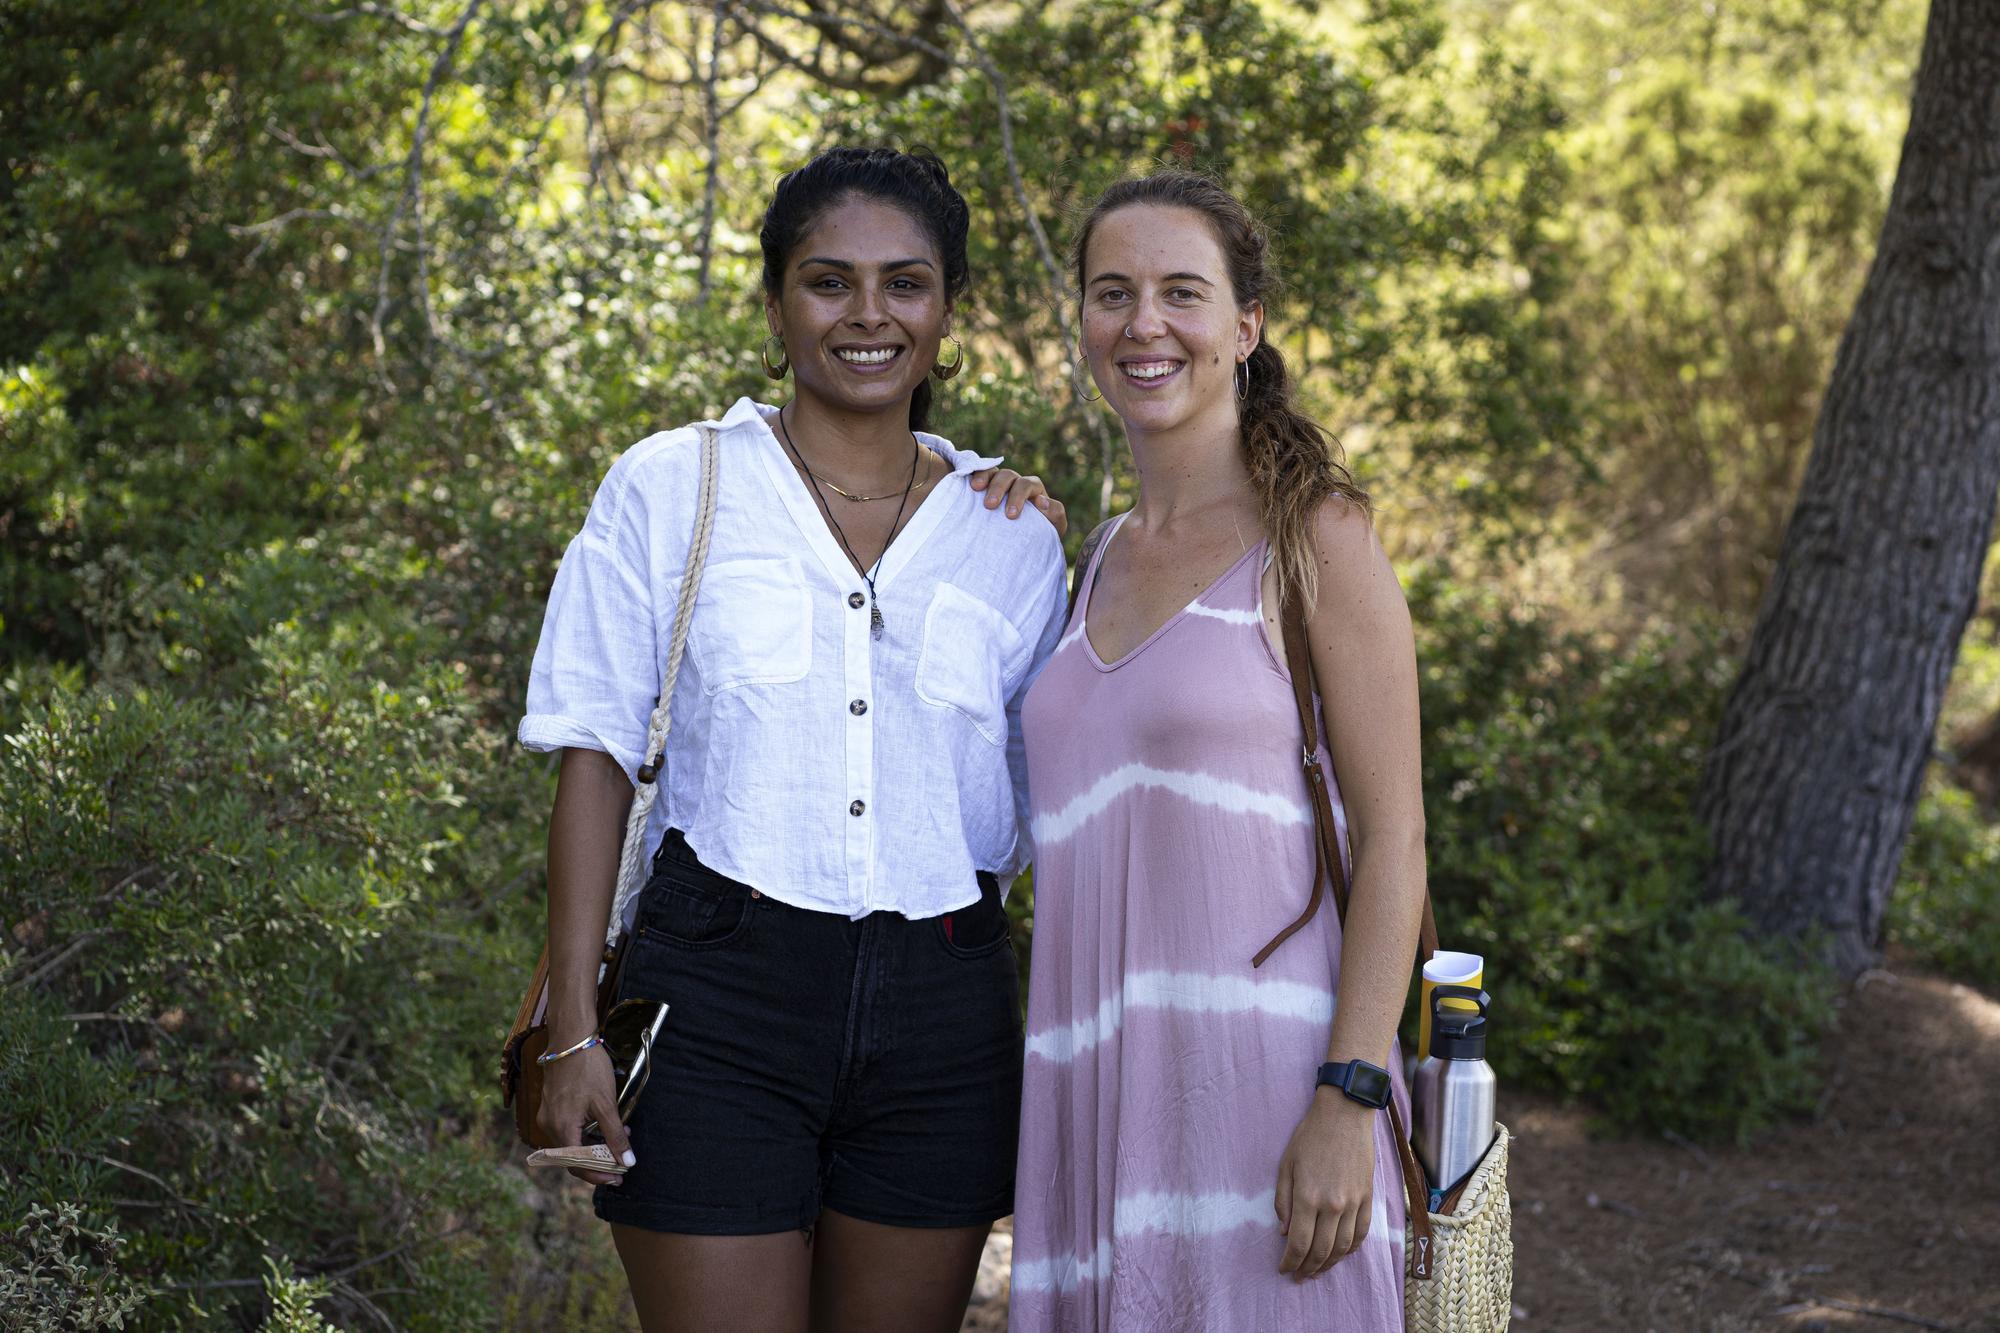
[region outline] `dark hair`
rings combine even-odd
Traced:
[[[1309,537],[1313,517],[1325,497],[1338,494],[1367,511],[1370,503],[1340,458],[1340,447],[1328,431],[1298,410],[1283,357],[1271,339],[1269,323],[1247,362],[1248,390],[1239,412],[1240,441],[1259,501],[1262,520],[1273,545],[1281,594],[1297,587],[1310,605],[1316,593],[1316,570]],[[1186,170],[1167,170],[1114,184],[1094,204],[1078,232],[1071,259],[1079,293],[1084,289],[1086,250],[1095,227],[1112,212],[1128,206],[1146,205],[1185,208],[1201,214],[1212,228],[1227,265],[1230,284],[1239,309],[1257,302],[1268,308],[1279,287],[1266,231],[1235,196],[1211,178]]]
[[[777,296],[792,252],[826,211],[853,195],[900,207],[923,228],[941,257],[946,300],[954,304],[969,286],[968,238],[969,209],[962,195],[952,186],[945,164],[930,151],[843,147],[826,150],[780,179],[764,216],[759,236],[763,257],[763,284],[768,295]],[[912,396],[909,425],[914,430],[926,427],[932,400],[932,388],[927,376]]]

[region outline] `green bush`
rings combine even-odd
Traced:
[[[125,1318],[139,1306],[148,1292],[117,1267],[118,1254],[124,1243],[114,1226],[99,1230],[86,1226],[79,1206],[65,1202],[52,1209],[34,1205],[10,1235],[0,1235],[0,1329],[30,1333],[57,1333],[123,1327]]]
[[[1887,927],[1890,939],[1923,964],[1984,988],[2000,989],[2000,825],[1984,816],[1969,793],[1934,775],[1923,793],[1904,854],[1898,885],[1889,907]]]
[[[217,704],[151,690],[86,688],[58,675],[18,677],[0,764],[0,803],[10,822],[0,860],[0,983],[11,1017],[0,1058],[0,1109],[18,1165],[0,1176],[0,1217],[73,1199],[92,1228],[108,1217],[135,1218],[119,1264],[154,1292],[142,1312],[149,1326],[202,1326],[283,1309],[260,1276],[276,1259],[349,1319],[377,1308],[409,1328],[456,1328],[479,1322],[529,1220],[516,1177],[494,1152],[492,1058],[539,908],[526,888],[547,774],[477,727],[451,664],[385,665],[403,630],[337,615],[313,632],[285,623],[251,639],[241,694]]]
[[[1757,1126],[1812,1104],[1816,1050],[1829,1013],[1830,981],[1788,952],[1752,941],[1735,911],[1702,900],[1705,846],[1691,807],[1730,666],[1713,644],[1684,626],[1676,642],[1656,635],[1619,648],[1555,628],[1547,620],[1460,587],[1434,569],[1413,580],[1410,600],[1419,630],[1430,879],[1444,946],[1482,953],[1494,1006],[1493,1061],[1503,1082],[1585,1097],[1616,1125],[1739,1139]]]

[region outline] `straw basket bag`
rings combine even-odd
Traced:
[[[1511,1201],[1506,1187],[1510,1137],[1504,1125],[1496,1125],[1495,1140],[1467,1179],[1443,1199],[1439,1211],[1430,1212],[1428,1183],[1411,1147],[1409,1132],[1392,1097],[1388,1108],[1408,1201],[1406,1237],[1405,1322],[1407,1333],[1497,1333],[1508,1326],[1512,1308]],[[1253,962],[1260,965],[1280,943],[1311,920],[1322,902],[1322,885],[1332,881],[1337,914],[1345,925],[1348,888],[1326,781],[1318,756],[1319,728],[1313,702],[1316,691],[1302,607],[1295,592],[1284,602],[1281,624],[1304,739],[1303,762],[1315,823],[1317,868],[1309,902],[1303,914],[1261,950]],[[1421,919],[1418,967],[1438,951],[1438,940],[1432,905],[1426,892]]]
[[[670,705],[713,530],[719,453],[716,430],[705,424],[699,428],[702,449],[697,514],[675,616],[664,679],[649,724],[645,756],[629,811],[596,998],[596,1014],[600,1030],[606,1013],[616,997],[619,972],[630,942],[625,918],[645,879],[645,834],[672,724]],[[546,943],[502,1050],[501,1077],[503,1104],[513,1104],[518,1136],[531,1147],[549,1147],[537,1124],[542,1094],[542,1067],[535,1058],[547,1049],[548,955]]]
[[[1509,1135],[1504,1125],[1498,1126],[1494,1142],[1464,1185],[1445,1200],[1446,1211],[1425,1214],[1430,1234],[1430,1274],[1428,1278],[1405,1275],[1406,1333],[1479,1333],[1507,1328],[1511,1312],[1511,1205],[1507,1187]],[[1406,1233],[1406,1244],[1416,1244],[1415,1227]]]

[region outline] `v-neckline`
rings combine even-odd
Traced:
[[[836,536],[826,514],[815,501],[770,421],[760,410],[757,414],[765,446],[763,452],[767,470],[798,530],[832,578],[842,587],[856,587],[856,580],[866,583],[871,577],[860,569]],[[871,578],[878,598],[941,520],[942,506],[934,503],[956,471],[950,461],[917,438],[916,445],[946,464],[947,472],[933,484],[878,558],[877,571]]]
[[[1095,597],[1097,580],[1108,552],[1131,512],[1118,516],[1117,524],[1106,536],[1093,556],[1092,568],[1087,572],[1089,583],[1080,601],[1078,613],[1081,640],[1088,658],[1099,671],[1115,671],[1132,661],[1189,614],[1192,609],[1233,576],[1266,545],[1268,539],[1260,539],[1184,605],[1170,615],[1138,644],[1114,661],[1107,662],[1100,654],[1091,637],[1088,616]]]

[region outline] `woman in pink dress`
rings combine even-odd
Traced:
[[[1141,488],[1136,506],[1095,533],[1070,626],[1025,702],[1024,721],[1035,854],[1036,923],[1016,1204],[1014,1330],[1401,1330],[1405,1201],[1385,1101],[1406,1103],[1394,1037],[1414,955],[1424,884],[1416,667],[1408,610],[1366,506],[1322,429],[1295,409],[1283,359],[1265,337],[1266,237],[1237,199],[1205,177],[1171,171],[1113,187],[1087,217],[1074,258],[1082,302],[1081,361],[1126,430]],[[1259,966],[1253,959],[1306,908],[1315,875],[1315,837],[1278,608],[1294,589],[1303,596],[1312,668],[1322,688],[1320,744],[1353,888],[1344,941],[1335,911],[1317,911]]]

